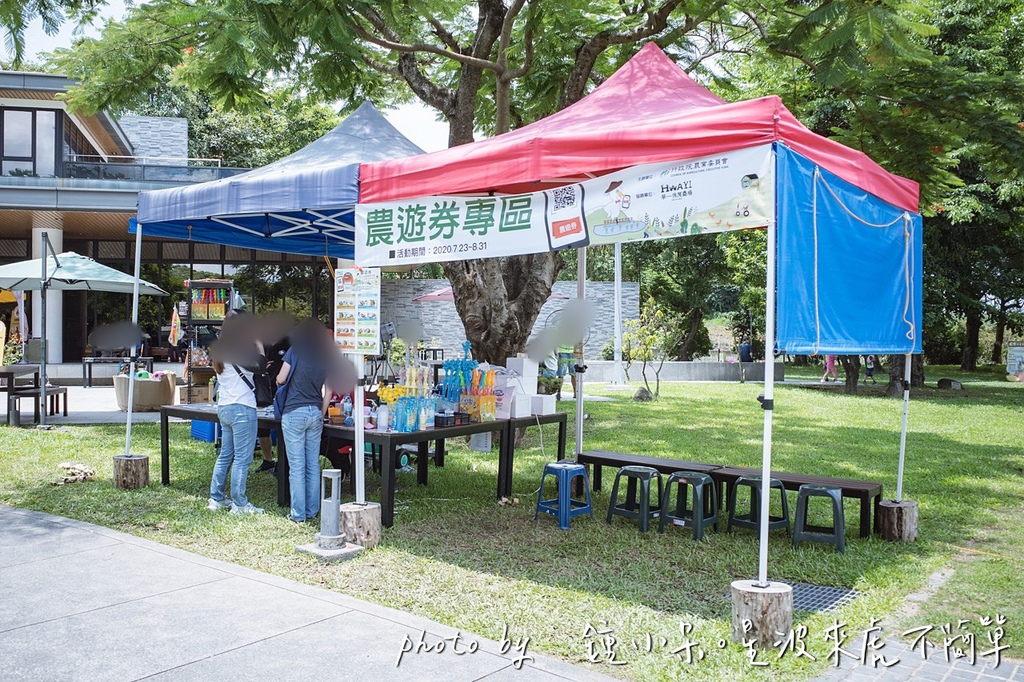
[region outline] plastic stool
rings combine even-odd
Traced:
[[[653,468],[642,466],[626,466],[619,469],[613,485],[607,518],[607,523],[611,524],[613,516],[622,516],[627,518],[638,519],[641,532],[646,532],[649,528],[651,518],[660,516],[660,509],[663,498],[663,485],[660,472]],[[627,490],[626,497],[622,505],[617,504],[619,484],[622,477],[627,477]],[[651,506],[650,493],[650,484],[652,479],[656,479],[658,490],[658,504]],[[637,496],[637,488],[638,482],[640,487],[638,501]]]
[[[585,466],[574,462],[559,461],[546,464],[543,471],[539,490],[534,520],[536,521],[540,512],[556,516],[559,521],[559,527],[563,530],[569,530],[571,518],[582,514],[589,514],[593,519],[593,514],[589,482]],[[550,474],[556,478],[557,498],[543,500],[545,478]],[[584,486],[585,500],[572,499],[571,494],[572,482],[575,477],[582,477]]]
[[[693,530],[693,538],[696,542],[702,539],[704,528],[715,528],[718,517],[718,501],[717,486],[709,475],[695,472],[677,471],[670,475],[667,482],[659,520],[659,532],[663,532],[667,521],[671,522],[680,521],[678,525],[691,526]],[[677,488],[677,499],[675,509],[671,511],[671,498],[673,487]],[[687,508],[688,486],[693,488],[693,502],[692,507]]]
[[[838,487],[818,484],[802,484],[798,490],[796,518],[792,538],[793,547],[797,548],[802,541],[821,542],[833,544],[837,552],[845,554],[845,519],[842,498],[842,489]],[[831,498],[833,515],[833,525],[829,527],[811,525],[806,522],[809,499],[814,496]]]
[[[731,531],[733,525],[754,530],[759,530],[760,495],[762,480],[761,475],[750,475],[738,477],[731,487],[728,494],[729,502],[729,513],[727,525],[727,531]],[[790,534],[788,506],[785,488],[780,480],[771,478],[769,482],[770,489],[779,489],[781,499],[781,516],[769,516],[768,530],[785,529],[788,536]],[[739,486],[751,487],[750,509],[748,513],[737,515],[735,512],[737,493]]]

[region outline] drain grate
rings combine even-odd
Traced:
[[[797,583],[785,581],[779,581],[790,585],[793,589],[793,603],[794,611],[815,612],[830,612],[850,603],[858,597],[859,593],[852,589],[841,588],[803,583]]]
[[[822,612],[831,612],[854,601],[860,595],[856,590],[779,580],[774,580],[770,582],[778,582],[790,585],[793,589],[793,610],[813,613]],[[723,595],[727,601],[731,599],[731,594]]]

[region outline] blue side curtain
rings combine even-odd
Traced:
[[[828,172],[781,144],[777,144],[778,239],[777,244],[777,349],[793,354],[833,353],[838,354],[900,354],[921,352],[922,298],[922,224],[920,215],[899,209]]]

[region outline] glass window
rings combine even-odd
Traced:
[[[55,177],[56,151],[56,119],[55,112],[49,111],[37,111],[36,116],[36,175],[43,177]]]
[[[3,153],[4,158],[17,157],[31,158],[33,137],[32,122],[33,117],[31,111],[6,110],[4,114]]]
[[[33,164],[30,160],[24,161],[14,161],[4,160],[2,163],[2,172],[4,176],[15,176],[19,177],[34,176]]]

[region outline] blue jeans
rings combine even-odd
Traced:
[[[283,414],[281,422],[289,469],[289,479],[291,506],[290,518],[295,521],[302,521],[317,515],[320,505],[320,472],[319,457],[321,437],[323,429],[323,414],[319,406],[310,406],[306,405],[292,410]]]
[[[224,493],[224,489],[229,469],[231,470],[230,489],[230,499],[237,507],[243,507],[249,502],[245,492],[249,468],[252,463],[257,431],[257,414],[254,408],[238,404],[218,405],[218,416],[222,429],[221,449],[215,464],[210,489],[210,498],[222,503],[227,499]]]

